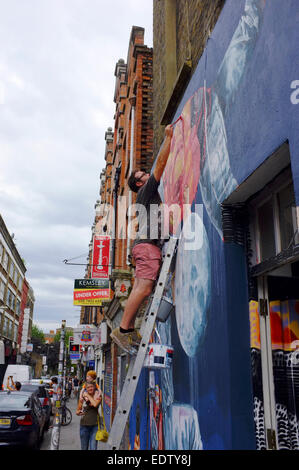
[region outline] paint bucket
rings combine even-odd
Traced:
[[[166,321],[171,313],[174,311],[174,306],[171,300],[171,299],[166,296],[162,296],[161,302],[157,313],[156,320],[162,322],[166,322]]]
[[[153,343],[150,343],[148,346],[147,352],[144,363],[144,367],[151,369],[165,369],[169,368],[172,364],[173,355],[174,349],[172,346]]]

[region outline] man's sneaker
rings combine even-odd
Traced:
[[[110,336],[115,343],[123,350],[128,353],[133,355],[136,354],[141,340],[141,335],[135,330],[132,332],[126,333],[122,333],[120,332],[120,328],[118,327],[111,332]]]

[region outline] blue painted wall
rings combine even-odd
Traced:
[[[165,324],[159,324],[160,335],[169,343],[175,345],[175,355],[172,369],[158,374],[157,381],[162,388],[165,449],[255,449],[250,359],[249,319],[245,254],[240,246],[223,243],[222,233],[220,203],[287,139],[290,145],[291,161],[297,204],[299,206],[299,104],[291,103],[291,83],[299,78],[299,2],[295,0],[227,0],[204,53],[192,78],[174,118],[184,117],[176,126],[172,151],[164,176],[161,192],[166,203],[181,202],[190,203],[195,211],[195,204],[204,204],[203,215],[198,216],[203,232],[203,244],[199,250],[184,251],[181,239],[177,259],[174,286],[170,291],[176,302],[176,315]],[[139,395],[144,397],[145,391],[141,386]],[[179,179],[174,173],[181,166]],[[186,197],[184,191],[187,187],[190,191]]]

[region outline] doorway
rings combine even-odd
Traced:
[[[268,449],[291,450],[299,450],[299,261],[284,265],[258,278],[258,297],[257,308],[259,320],[260,354],[260,371],[262,383],[262,405],[259,411],[259,419],[263,418],[264,428],[264,438],[260,441]]]

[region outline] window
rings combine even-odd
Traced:
[[[13,336],[13,323],[10,319],[9,321],[7,335],[11,340]]]
[[[8,253],[6,252],[4,252],[3,265],[4,269],[7,271],[9,259]]]
[[[4,250],[3,246],[0,242],[0,264],[2,262],[2,258]]]
[[[3,300],[4,298],[5,289],[5,285],[3,281],[1,279],[0,281],[0,299]]]
[[[289,248],[294,243],[298,243],[297,227],[296,208],[294,189],[289,171],[273,180],[259,195],[250,202],[251,212],[251,230],[252,238],[255,242],[253,264],[259,263],[279,254],[280,252]]]
[[[6,302],[9,308],[13,310],[14,310],[15,298],[15,297],[11,290],[9,289],[8,288],[7,295],[7,300]]]
[[[9,319],[6,317],[4,318],[3,331],[3,335],[7,336],[9,323]]]
[[[16,323],[14,326],[14,336],[13,340],[16,342],[17,342],[18,334],[18,326]]]
[[[11,279],[13,279],[14,275],[14,271],[15,267],[13,262],[11,259],[10,263],[9,274]]]
[[[17,277],[16,285],[18,289],[21,289],[22,285],[21,284],[21,276],[18,272]]]
[[[296,224],[296,209],[294,189],[292,183],[290,183],[277,194],[278,202],[279,218],[281,238],[281,249],[287,249],[294,235],[294,228]]]
[[[16,314],[19,315],[20,315],[20,300],[17,299],[16,302]]]
[[[17,270],[16,265],[14,271],[13,275],[13,279],[12,277],[14,283],[17,284],[17,280],[19,275]]]

